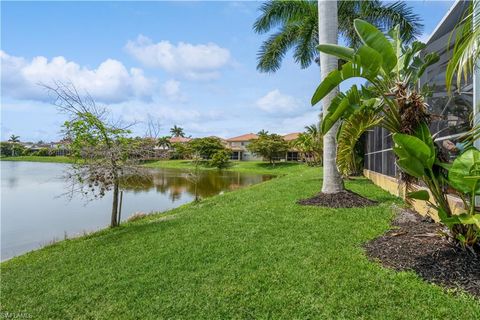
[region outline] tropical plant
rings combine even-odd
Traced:
[[[361,154],[362,150],[358,152],[356,147],[364,132],[380,123],[381,118],[376,115],[374,110],[366,108],[361,108],[356,112],[342,122],[337,139],[337,164],[339,172],[346,177],[360,174],[363,164],[363,158]]]
[[[435,208],[441,222],[449,228],[453,237],[465,248],[475,249],[480,237],[480,213],[476,208],[476,198],[480,193],[480,151],[472,147],[455,159],[451,166],[440,161],[430,131],[424,122],[413,135],[397,133],[392,136],[395,143],[394,152],[398,156],[397,165],[411,176],[423,181],[430,191],[422,190],[408,193],[406,197],[427,201],[431,207]],[[460,196],[464,204],[464,212],[454,215],[447,198],[447,186],[454,188],[456,194]]]
[[[185,137],[184,129],[176,125],[175,125],[170,129],[170,133],[175,137]]]
[[[412,134],[420,124],[429,120],[426,103],[424,101],[422,92],[417,90],[417,82],[427,67],[438,61],[438,55],[434,53],[429,54],[422,58],[419,52],[426,46],[422,43],[415,41],[410,46],[406,46],[399,37],[400,33],[398,26],[390,31],[390,40],[377,28],[365,21],[356,19],[354,23],[359,38],[365,43],[356,50],[336,45],[322,44],[317,47],[321,51],[339,57],[347,61],[339,70],[332,71],[321,83],[316,90],[312,98],[312,106],[324,98],[345,80],[353,78],[364,78],[369,85],[358,88],[355,84],[345,93],[340,93],[334,98],[322,123],[322,132],[327,132],[340,120],[347,120],[358,112],[366,114],[362,109],[368,109],[372,111],[368,113],[372,118],[370,122],[379,121],[378,123],[393,133],[403,133]]]
[[[9,139],[8,142],[10,142],[11,146],[11,155],[14,156],[18,155],[17,148],[18,150],[17,146],[20,141],[19,136],[12,134]]]
[[[266,130],[263,129],[261,130],[256,134],[259,136],[263,136],[268,135],[269,132]]]
[[[278,27],[279,31],[271,35],[262,45],[258,54],[258,70],[266,72],[274,72],[278,70],[284,57],[289,49],[294,48],[294,59],[304,69],[319,57],[315,49],[319,42],[319,14],[331,14],[331,12],[319,12],[317,1],[302,0],[298,1],[284,1],[274,0],[263,3],[260,8],[261,14],[256,20],[253,27],[256,33],[265,34]],[[410,41],[420,34],[422,29],[421,18],[417,15],[403,2],[398,1],[385,4],[380,1],[338,1],[338,33],[344,38],[348,46],[356,47],[362,45],[353,27],[353,21],[358,18],[368,21],[386,32],[396,25],[400,25],[402,31],[401,38],[405,41]]]
[[[169,136],[165,136],[158,138],[157,143],[158,146],[163,149],[167,149],[172,146],[170,141],[171,137]]]
[[[478,0],[470,1],[470,6],[466,15],[459,23],[452,33],[452,36],[455,40],[452,57],[447,65],[446,80],[447,89],[450,91],[452,83],[456,79],[457,90],[461,90],[461,83],[462,79],[466,80],[468,75],[472,73],[477,64],[480,57],[480,18],[474,19],[474,15],[479,15],[480,9],[480,3]]]
[[[308,67],[314,60],[321,63],[321,80],[332,70],[338,67],[337,57],[329,57],[325,54],[321,54],[317,60],[316,44],[321,43],[336,44],[339,32],[346,39],[349,44],[356,45],[360,43],[353,28],[351,21],[355,18],[364,18],[385,30],[387,30],[397,24],[403,25],[401,37],[406,41],[412,40],[421,30],[422,26],[419,18],[403,2],[396,2],[385,6],[379,1],[337,1],[326,0],[312,1],[304,1],[270,1],[263,4],[261,8],[262,14],[255,22],[254,29],[257,33],[266,33],[278,26],[281,30],[272,35],[263,44],[259,51],[257,68],[262,71],[273,72],[279,69],[283,58],[288,50],[294,47],[294,60],[304,68]],[[343,184],[335,164],[336,156],[336,127],[332,131],[324,134],[324,166],[323,170],[324,174],[322,191],[326,193],[335,193],[343,190]],[[327,112],[330,102],[328,96],[322,111]]]
[[[251,152],[259,155],[266,159],[274,166],[276,159],[281,157],[285,155],[288,150],[288,144],[283,138],[283,137],[277,134],[269,134],[267,135],[259,136],[257,139],[251,140],[250,144],[247,145],[247,149]]]
[[[20,141],[20,136],[19,136],[12,134],[9,138],[8,142],[15,143],[21,142]]]
[[[305,127],[306,131],[300,134],[297,139],[293,140],[291,144],[293,148],[295,148],[302,153],[305,160],[307,164],[311,166],[316,165],[322,165],[323,143],[323,136],[319,130],[317,125],[313,124]]]

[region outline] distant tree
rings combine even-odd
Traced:
[[[185,137],[185,134],[183,128],[179,127],[176,125],[175,125],[170,129],[170,133],[175,137]]]
[[[12,143],[19,143],[20,141],[20,136],[19,136],[12,134],[9,139],[8,141]]]
[[[112,190],[113,196],[110,227],[117,227],[120,222],[119,195],[120,181],[141,172],[137,166],[144,157],[145,150],[139,149],[139,145],[126,136],[130,134],[129,125],[123,125],[118,122],[112,122],[109,114],[106,109],[97,105],[90,95],[80,96],[73,84],[56,83],[54,87],[44,86],[55,96],[54,105],[69,118],[63,125],[65,136],[71,141],[70,148],[71,155],[76,159],[81,159],[69,167],[66,178],[69,183],[69,189],[67,193],[70,197],[79,193],[86,197],[90,196],[96,198],[105,196],[106,192]]]
[[[317,125],[313,124],[305,127],[306,131],[300,134],[296,140],[292,141],[291,145],[303,154],[306,161],[308,165],[322,165],[323,143],[323,136],[319,130]]]
[[[220,150],[213,154],[212,158],[210,162],[211,166],[221,169],[227,168],[230,164],[231,150],[225,149],[224,150]]]
[[[11,144],[11,155],[14,156],[18,155],[17,149],[18,149],[17,147],[20,141],[20,137],[16,135],[12,134],[9,139],[8,142],[12,143]]]
[[[170,158],[173,159],[186,159],[191,158],[192,154],[192,150],[191,149],[187,143],[172,143],[171,145],[171,149]]]
[[[275,159],[284,155],[288,150],[289,145],[283,138],[283,137],[277,134],[270,134],[266,135],[258,136],[258,139],[251,140],[251,143],[247,147],[248,150],[269,160],[272,165],[275,165]]]
[[[211,159],[214,154],[221,150],[225,150],[225,147],[219,138],[215,137],[207,137],[203,138],[199,138],[193,139],[187,143],[188,144],[193,153],[198,155],[204,159]]]
[[[164,136],[159,138],[158,137],[157,144],[158,146],[163,149],[167,149],[171,146],[171,142],[170,141],[171,137],[169,136]]]
[[[266,130],[263,129],[261,130],[256,134],[259,136],[264,136],[268,135],[269,132]]]

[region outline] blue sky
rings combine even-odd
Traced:
[[[145,134],[145,123],[148,118],[159,119],[163,134],[168,134],[169,128],[175,124],[182,126],[188,135],[196,136],[215,135],[230,137],[263,129],[283,134],[302,130],[304,126],[316,122],[319,107],[310,107],[309,100],[319,81],[319,69],[315,66],[302,70],[288,55],[277,74],[264,74],[256,71],[256,55],[259,47],[266,36],[254,34],[251,27],[258,14],[257,10],[261,2],[62,2],[1,2],[1,139],[6,140],[10,134],[20,135],[22,141],[51,141],[60,139],[61,126],[65,118],[51,104],[48,94],[36,84],[40,82],[47,83],[55,79],[72,81],[81,90],[87,91],[101,104],[109,108],[114,116],[129,121],[136,121],[135,134]],[[408,1],[414,10],[423,17],[425,26],[423,39],[427,37],[449,8],[453,1]]]

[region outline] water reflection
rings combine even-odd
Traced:
[[[172,169],[150,169],[147,174],[131,177],[120,185],[122,189],[131,191],[135,193],[149,192],[153,189],[157,192],[168,196],[173,203],[180,198],[182,194],[188,194],[195,197],[195,185],[189,177],[189,172]],[[244,174],[236,172],[214,171],[203,171],[198,174],[197,183],[197,193],[200,198],[210,197],[224,191],[234,190],[246,186],[251,185],[271,179],[270,175],[260,175]]]
[[[65,181],[61,179],[68,165],[52,163],[14,162],[2,161],[1,166],[1,260],[38,248],[54,240],[61,240],[66,235],[70,237],[107,226],[110,218],[111,202],[111,194],[107,194],[104,198],[86,203],[82,197],[75,197],[70,201],[65,197],[57,197],[65,192]],[[189,172],[172,169],[148,169],[147,174],[134,177],[122,182],[121,186],[124,191],[122,210],[122,220],[126,219],[131,215],[140,211],[146,213],[171,209],[195,200],[195,186],[188,177]],[[203,198],[267,180],[272,176],[230,172],[206,171],[200,173],[197,180],[198,195]]]

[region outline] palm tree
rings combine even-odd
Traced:
[[[309,0],[289,1],[271,0],[264,3],[260,8],[261,14],[255,22],[253,28],[256,33],[265,34],[279,26],[279,31],[271,35],[263,44],[258,53],[258,70],[265,72],[274,72],[278,70],[285,55],[289,49],[294,48],[293,56],[295,61],[300,64],[303,69],[310,66],[312,62],[318,59],[318,53],[315,47],[319,44],[318,17],[325,14],[330,15],[332,11],[319,11],[317,1]],[[347,46],[359,47],[360,41],[353,27],[353,21],[358,18],[368,21],[383,31],[387,31],[399,24],[402,31],[402,40],[409,42],[421,33],[423,27],[420,17],[414,13],[404,2],[396,2],[385,4],[378,0],[368,1],[345,1],[338,1],[337,9],[338,15],[338,32],[345,41]]]
[[[21,142],[20,141],[19,137],[20,139],[20,137],[13,134],[12,134],[9,139],[8,142],[15,143]]]
[[[266,130],[263,129],[261,130],[256,134],[259,136],[266,136],[270,133]]]
[[[319,61],[321,66],[321,77],[322,81],[330,72],[338,67],[338,62],[336,57],[321,53],[318,60],[316,48],[319,43],[337,44],[338,34],[342,35],[349,45],[359,46],[360,42],[352,23],[354,19],[361,18],[370,22],[385,31],[399,24],[402,26],[402,38],[407,41],[413,40],[421,31],[422,25],[418,16],[402,2],[395,2],[384,6],[381,1],[326,1],[322,0],[314,1],[309,0],[291,1],[278,1],[273,0],[263,4],[261,8],[262,14],[255,22],[254,29],[257,33],[263,34],[268,32],[273,28],[279,26],[280,31],[272,35],[263,43],[258,54],[258,62],[257,69],[264,72],[274,72],[279,69],[283,58],[288,50],[294,46],[294,60],[304,68],[310,66],[313,61]],[[343,183],[336,166],[336,133],[339,124],[335,124],[333,128],[324,135],[323,151],[324,175],[322,193],[335,193],[343,190]],[[326,115],[331,102],[338,92],[338,87],[323,99],[323,114]]]
[[[170,129],[170,133],[175,137],[185,137],[184,129],[176,125],[175,125]]]
[[[19,136],[12,134],[9,139],[8,142],[10,142],[12,145],[12,156],[15,156],[16,146],[16,144],[20,142]]]
[[[163,149],[167,149],[171,146],[170,139],[172,137],[168,136],[164,136],[157,139],[157,145]]]

